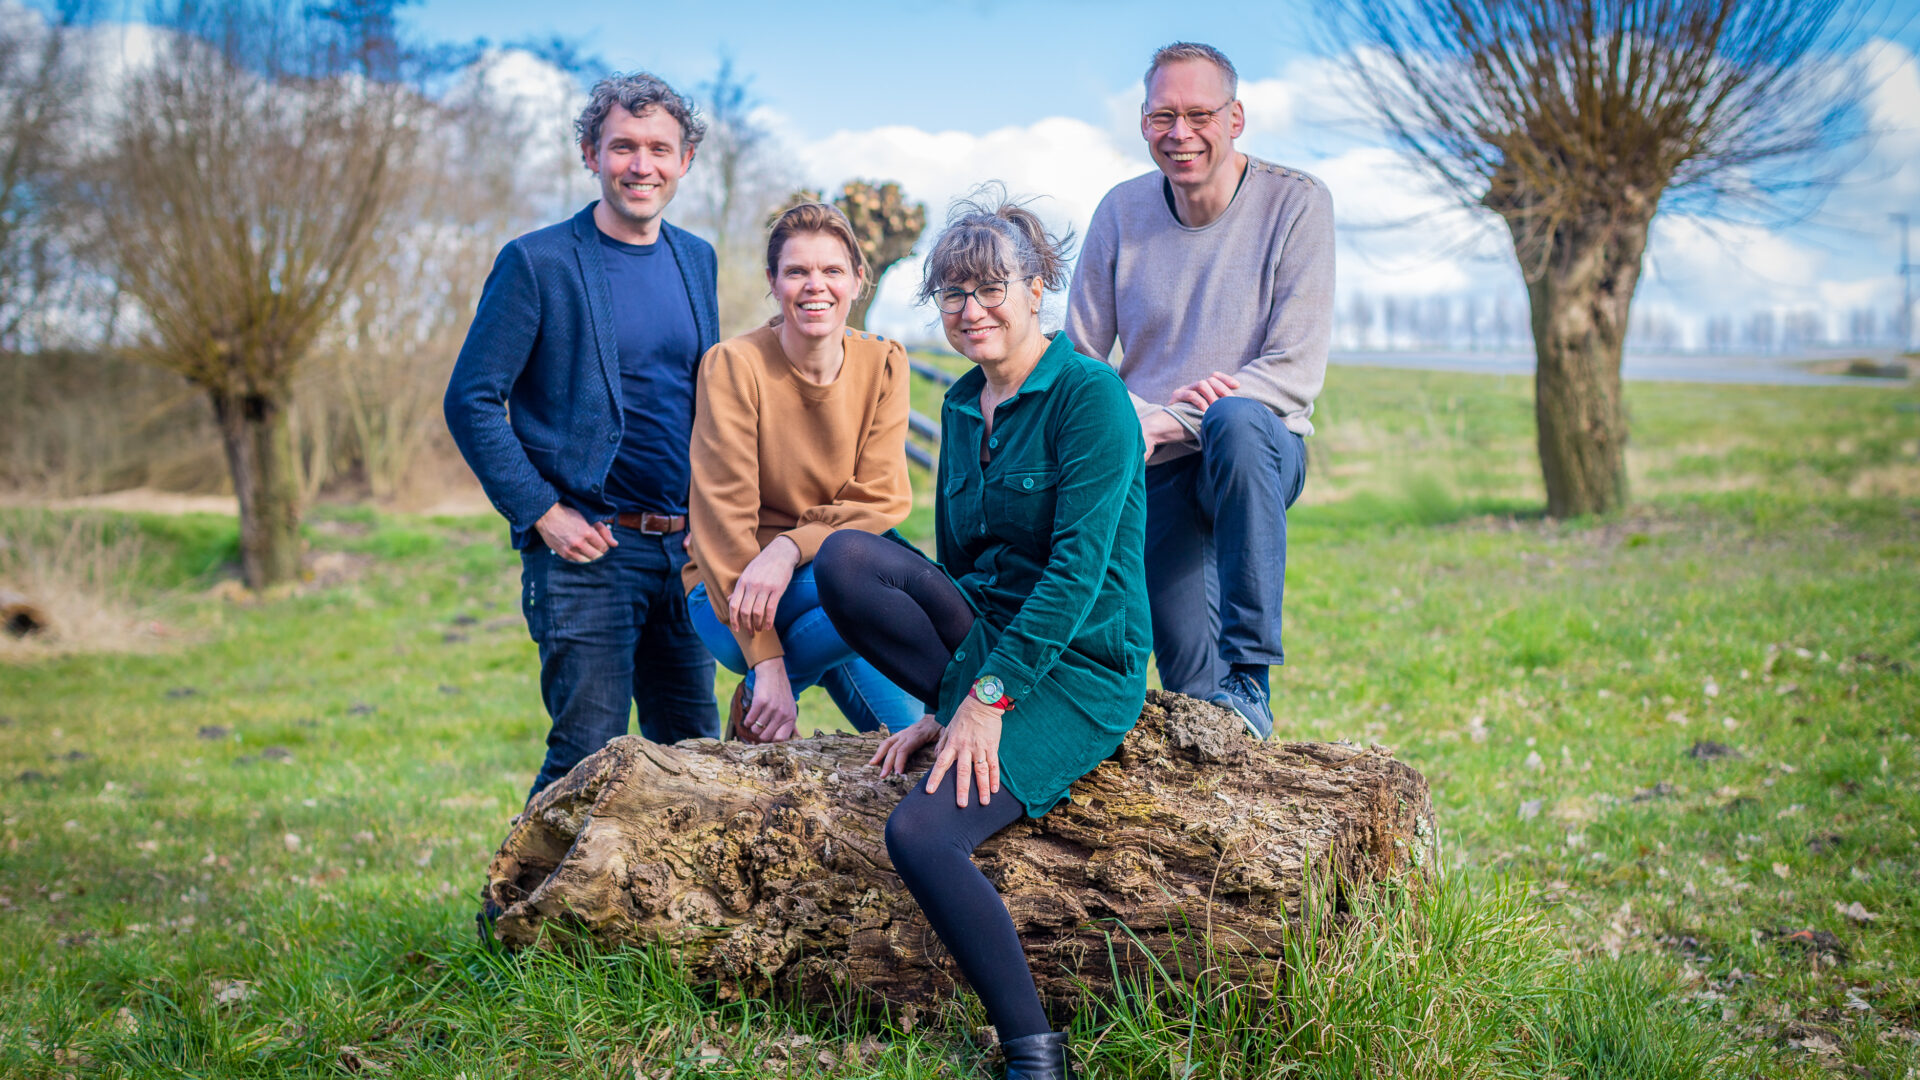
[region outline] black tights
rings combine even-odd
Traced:
[[[938,701],[940,680],[954,653],[972,627],[975,617],[965,598],[944,572],[914,549],[873,534],[847,529],[831,533],[818,550],[813,564],[820,603],[844,641],[896,685],[929,706]]]
[[[1026,814],[1026,808],[1006,790],[985,805],[956,806],[955,773],[950,770],[935,793],[926,793],[924,781],[914,784],[887,821],[886,842],[894,868],[980,998],[1002,1041],[1051,1031],[1018,936],[1002,898],[970,858],[977,845]],[[822,606],[845,642],[890,680],[925,703],[937,702],[941,677],[975,619],[970,607],[943,571],[916,552],[884,538],[852,529],[834,532],[821,546],[813,563]]]

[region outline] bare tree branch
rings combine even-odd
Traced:
[[[70,163],[73,125],[82,95],[83,70],[67,32],[83,9],[71,2],[61,4],[49,19],[19,5],[0,7],[0,351],[15,351],[46,336],[44,322],[51,306],[51,294],[70,279],[68,231],[61,206],[62,179]]]

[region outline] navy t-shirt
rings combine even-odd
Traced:
[[[602,257],[610,288],[620,362],[625,434],[605,483],[606,498],[615,512],[645,512],[673,515],[685,514],[689,479],[689,454],[699,340],[690,301],[672,247],[662,239],[650,245],[630,245],[601,234]]]

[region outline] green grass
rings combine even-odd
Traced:
[[[1287,667],[1275,671],[1276,707],[1288,737],[1384,742],[1431,780],[1448,869],[1436,891],[1383,895],[1334,926],[1301,926],[1293,966],[1279,986],[1141,984],[1076,1018],[1077,1041],[1097,1077],[1396,1076],[1477,1077],[1903,1076],[1920,1065],[1920,571],[1920,395],[1913,390],[1632,385],[1634,509],[1572,525],[1541,520],[1525,380],[1337,367],[1320,414],[1307,495],[1290,519]],[[310,540],[349,580],[244,602],[218,586],[233,556],[232,524],[216,518],[74,517],[0,510],[0,557],[67,537],[111,538],[141,617],[168,629],[154,651],[50,655],[0,670],[0,1076],[310,1076],[366,1071],[395,1076],[985,1076],[995,1066],[970,1037],[979,1006],[965,998],[905,1029],[848,1001],[832,1011],[759,1000],[719,1005],[655,950],[497,958],[473,943],[471,913],[482,870],[537,765],[546,728],[517,597],[517,567],[496,520],[396,518],[364,509],[321,508],[309,518]],[[817,690],[801,702],[806,727],[836,723]],[[1697,760],[1688,749],[1710,739],[1738,755]],[[1809,951],[1789,936],[1799,930],[1834,934]]]

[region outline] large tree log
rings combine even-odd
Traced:
[[[665,939],[696,979],[717,981],[722,996],[797,987],[807,997],[844,996],[848,987],[863,987],[896,1004],[920,1003],[950,993],[957,972],[891,866],[882,836],[886,819],[912,779],[875,779],[873,738],[838,734],[767,747],[699,741],[666,748],[633,735],[614,741],[539,795],[515,823],[492,862],[484,897],[499,909],[494,932],[510,948],[555,941],[547,924],[584,931],[603,945]],[[1136,728],[1113,758],[1074,785],[1070,799],[1039,820],[1017,822],[978,849],[977,862],[1006,898],[1044,996],[1058,1003],[1140,969],[1149,954],[1180,957],[1191,974],[1195,950],[1211,946],[1211,961],[1255,977],[1279,964],[1287,921],[1300,919],[1309,903],[1333,910],[1358,889],[1429,866],[1433,837],[1428,786],[1419,773],[1380,750],[1311,743],[1260,745],[1248,739],[1232,715],[1195,699],[1153,691]]]

